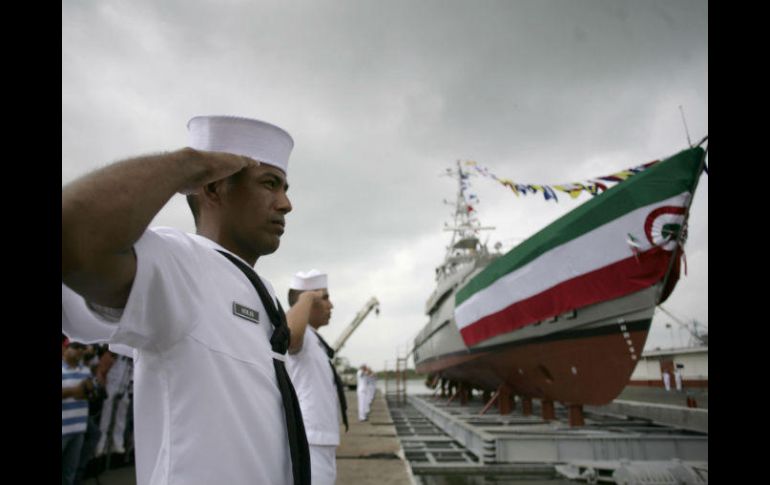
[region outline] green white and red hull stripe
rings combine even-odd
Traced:
[[[455,302],[455,320],[465,342],[469,346],[574,309],[620,297],[646,288],[662,280],[667,272],[676,245],[668,239],[684,222],[684,214],[700,169],[703,150],[697,147],[679,153],[599,195],[567,214],[500,258],[494,261],[457,292]]]

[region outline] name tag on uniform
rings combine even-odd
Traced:
[[[255,323],[259,323],[259,312],[239,304],[237,302],[233,302],[233,311],[234,315],[238,316],[245,319]]]

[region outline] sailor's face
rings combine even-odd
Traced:
[[[329,322],[333,305],[330,300],[328,291],[324,288],[322,298],[314,300],[310,312],[310,324],[316,328],[328,324]]]
[[[292,207],[287,195],[288,186],[285,175],[280,169],[269,165],[262,164],[244,170],[233,177],[229,184],[227,195],[223,200],[226,217],[226,229],[233,244],[247,255],[257,257],[269,254],[277,250],[285,228],[285,217]]]

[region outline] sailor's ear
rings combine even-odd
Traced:
[[[228,179],[222,179],[205,185],[199,190],[198,194],[201,199],[201,202],[207,205],[217,205],[221,204],[222,199],[226,192],[229,184]]]

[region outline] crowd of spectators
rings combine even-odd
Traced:
[[[70,341],[62,334],[62,485],[78,485],[88,478],[97,476],[109,468],[131,463],[133,459],[132,414],[132,377],[133,363],[131,358],[111,352],[106,345],[93,345]]]

